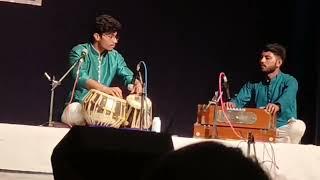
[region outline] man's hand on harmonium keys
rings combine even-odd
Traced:
[[[259,109],[265,109],[265,110],[273,115],[278,114],[276,113],[280,112],[280,104],[276,103],[275,104],[271,103],[269,103],[264,107],[259,107]],[[236,104],[232,102],[228,102],[224,103],[224,104],[227,109],[231,109],[236,108]]]
[[[280,104],[278,104],[268,103],[266,107],[265,106],[266,111],[272,114],[273,115],[274,115],[280,111]]]
[[[227,109],[231,109],[236,108],[236,104],[232,102],[228,102],[224,103],[224,104]]]

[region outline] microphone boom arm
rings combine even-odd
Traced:
[[[67,71],[58,81],[55,80],[55,76],[52,76],[52,78],[45,72],[44,74],[49,81],[51,81],[51,87],[52,85],[51,91],[50,108],[48,124],[50,127],[54,126],[53,120],[53,110],[54,92],[55,88],[56,88],[60,85],[61,85],[62,80],[67,76],[74,67],[78,64],[78,69],[77,73],[78,75],[81,66],[83,62],[84,56],[87,55],[83,53],[79,60],[76,61]]]

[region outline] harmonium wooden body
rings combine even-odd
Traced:
[[[228,109],[222,110],[221,106],[215,105],[211,105],[199,104],[197,112],[197,120],[194,124],[193,137],[197,138],[201,138],[230,139],[242,139],[246,140],[249,135],[253,135],[255,141],[271,142],[275,142],[276,132],[276,117],[272,115],[263,109],[255,108],[238,108]]]

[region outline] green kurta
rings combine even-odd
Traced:
[[[88,89],[86,87],[86,81],[90,79],[94,80],[104,85],[109,86],[114,78],[118,76],[125,86],[131,83],[133,78],[133,73],[127,66],[121,54],[114,50],[100,54],[100,55],[90,43],[80,44],[74,47],[71,51],[69,55],[69,63],[71,67],[75,62],[79,60],[84,49],[87,49],[88,53],[84,60],[79,73],[79,78],[77,86],[75,92],[74,97],[74,101],[78,102],[82,102],[84,97],[88,93]],[[78,66],[76,66],[71,72],[73,79],[76,79]]]
[[[281,110],[278,116],[277,123],[277,127],[279,127],[287,124],[287,121],[291,118],[297,118],[297,113],[296,96],[298,88],[298,82],[293,76],[280,72],[277,76],[270,81],[262,81],[253,83],[251,82],[246,83],[241,89],[237,96],[231,100],[239,107],[244,107],[249,103],[252,97],[255,103],[257,108],[264,107],[269,103],[280,104]]]

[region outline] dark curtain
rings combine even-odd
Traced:
[[[315,47],[319,47],[319,33],[316,2],[301,0],[292,1],[288,0],[281,1],[275,0],[255,1],[251,0],[243,1],[230,0],[214,2],[198,1],[172,1],[167,0],[157,1],[140,0],[132,1],[121,0],[117,1],[95,0],[69,0],[67,1],[43,1],[43,6],[39,7],[27,5],[0,2],[1,22],[0,34],[1,68],[0,75],[1,89],[0,122],[39,125],[48,121],[50,100],[50,84],[44,75],[44,71],[59,78],[67,71],[67,61],[68,53],[74,45],[87,41],[90,29],[90,23],[96,15],[104,12],[112,15],[119,19],[124,27],[117,49],[124,57],[129,67],[134,70],[138,62],[142,60],[146,62],[148,69],[148,93],[153,105],[155,116],[160,116],[162,123],[162,130],[182,136],[192,136],[193,124],[196,120],[197,104],[203,104],[209,101],[218,87],[218,76],[220,72],[225,72],[229,78],[231,95],[235,95],[242,85],[251,77],[257,76],[257,69],[258,49],[267,42],[278,42],[284,44],[288,50],[288,62],[283,70],[296,77],[299,82],[298,103],[298,117],[307,123],[307,130],[302,142],[306,144],[311,143],[319,143],[319,73],[319,50]],[[66,95],[73,83],[69,75],[55,91],[53,119],[58,122],[66,100]]]

